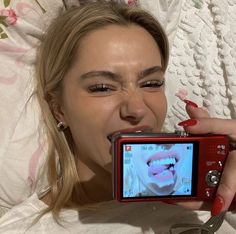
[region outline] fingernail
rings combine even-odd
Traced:
[[[211,215],[214,216],[218,216],[221,212],[224,205],[224,200],[221,196],[217,195],[213,203],[213,205],[211,211]]]
[[[193,126],[197,124],[197,120],[193,119],[190,119],[183,121],[177,124],[180,126],[186,127],[191,126]]]
[[[196,108],[199,106],[197,104],[189,100],[185,99],[184,102],[188,105],[192,107]]]

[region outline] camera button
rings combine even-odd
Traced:
[[[210,191],[207,190],[205,193],[206,197],[211,197],[211,195]]]
[[[212,175],[210,179],[210,181],[214,184],[219,182],[217,181],[219,181],[217,176]]]
[[[218,161],[218,164],[221,168],[223,165],[222,161]]]
[[[216,170],[212,170],[208,172],[206,176],[206,182],[208,186],[213,187],[217,186],[220,180],[220,172]]]

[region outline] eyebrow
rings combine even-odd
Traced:
[[[79,77],[83,80],[85,80],[89,78],[98,77],[100,76],[105,77],[112,80],[119,80],[121,79],[121,75],[114,73],[110,71],[106,71],[100,70],[102,71],[91,71],[83,74]],[[141,79],[147,76],[157,72],[160,73],[164,73],[163,68],[160,66],[153,66],[155,67],[151,67],[144,70],[139,73],[138,74],[138,78]]]
[[[160,73],[164,73],[163,68],[160,66],[153,66],[155,67],[151,67],[147,69],[146,69],[138,74],[139,79],[141,79],[147,76],[157,72]]]
[[[108,71],[91,71],[89,72],[88,72],[84,74],[83,74],[79,77],[83,80],[90,78],[102,76],[103,77],[109,78],[107,79],[117,80],[121,79],[121,76],[112,72]]]

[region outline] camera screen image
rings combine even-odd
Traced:
[[[123,198],[154,197],[165,197],[188,196],[195,196],[196,184],[197,158],[196,154],[197,148],[196,142],[189,142],[185,143],[181,142],[175,143],[166,143],[156,144],[148,143],[124,143],[122,146],[122,183],[122,194]]]

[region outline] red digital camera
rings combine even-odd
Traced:
[[[112,139],[113,173],[113,194],[115,199],[122,202],[143,201],[168,201],[170,202],[192,200],[211,200],[215,194],[229,149],[229,141],[227,136],[223,135],[190,135],[179,133],[174,134],[136,133],[123,133],[115,135]]]

